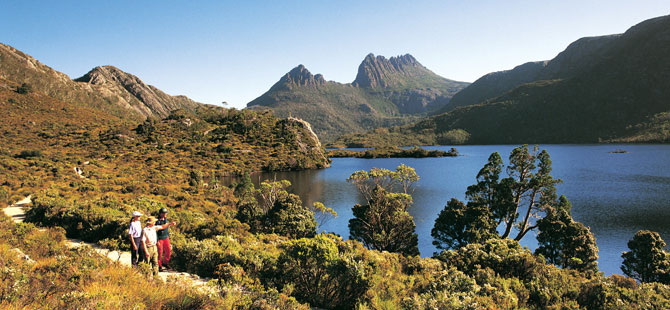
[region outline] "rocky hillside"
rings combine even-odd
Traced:
[[[497,96],[478,102],[474,99],[451,111],[405,127],[392,128],[386,131],[346,137],[337,143],[341,145],[363,145],[371,143],[415,144],[419,141],[429,144],[469,143],[476,144],[521,143],[583,143],[606,142],[670,142],[670,29],[670,16],[663,16],[642,22],[620,35],[580,39],[576,41],[554,59],[546,63],[531,63],[518,67],[511,71],[486,75],[461,92],[464,96],[455,96],[452,103],[460,104],[467,95],[473,98],[487,92],[489,97],[496,92],[483,86],[487,84],[499,86],[504,83],[492,83],[497,79],[511,85],[513,80],[521,84]],[[537,77],[530,82],[523,83],[531,74]],[[476,93],[470,89],[482,89]]]
[[[321,139],[331,140],[343,134],[402,124],[417,120],[418,116],[438,109],[447,104],[452,96],[468,84],[449,80],[437,75],[420,64],[414,57],[409,54],[388,59],[382,56],[368,54],[359,66],[357,77],[352,84],[344,84],[325,80],[321,74],[314,75],[301,64],[285,75],[267,92],[248,104],[248,108],[259,109],[271,108],[277,115],[284,117],[297,116],[310,122]]]
[[[57,71],[41,63],[32,57],[8,45],[0,44],[0,77],[19,83],[29,83],[32,88],[49,96],[65,102],[86,107],[91,107],[114,114],[115,116],[134,121],[141,120],[151,116],[159,118],[167,116],[170,111],[177,109],[192,109],[199,104],[183,96],[169,96],[156,88],[146,84],[136,77],[111,66],[97,67],[84,76],[76,80],[72,80],[65,74]]]
[[[145,83],[137,77],[131,74],[124,72],[113,66],[103,66],[94,68],[85,75],[75,80],[77,82],[89,83],[93,89],[108,98],[118,97],[117,104],[126,107],[131,107],[143,115],[147,117],[153,116],[161,118],[168,116],[171,111],[178,109],[184,109],[193,110],[200,104],[184,96],[170,96],[153,86]]]
[[[271,91],[291,90],[302,87],[309,88],[316,88],[324,85],[327,83],[321,74],[312,75],[309,70],[302,65],[299,65],[283,76],[270,90]]]

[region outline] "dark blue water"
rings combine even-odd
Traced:
[[[670,241],[670,145],[541,145],[550,153],[553,163],[553,176],[564,180],[558,187],[558,194],[564,194],[573,203],[573,218],[590,227],[596,238],[600,252],[599,269],[608,275],[620,272],[621,253],[627,250],[627,243],[639,229],[647,229],[659,232],[666,241]],[[410,211],[415,220],[419,237],[419,246],[422,256],[431,256],[435,251],[430,234],[435,219],[448,200],[453,197],[463,200],[466,188],[475,182],[475,177],[492,152],[498,151],[505,160],[515,145],[488,145],[484,146],[458,146],[462,157],[369,159],[335,158],[330,169],[257,175],[255,179],[275,178],[289,180],[293,183],[292,191],[301,196],[306,205],[318,200],[337,211],[339,216],[321,225],[322,230],[336,233],[348,239],[348,221],[352,216],[351,207],[361,201],[354,185],[346,182],[347,177],[356,170],[369,170],[374,167],[394,170],[401,162],[415,168],[421,179],[416,185],[413,195],[414,204]],[[521,242],[533,251],[537,245],[534,234],[528,234]],[[616,149],[624,149],[630,153],[619,154],[608,153]],[[428,147],[428,149],[448,150],[451,146]]]

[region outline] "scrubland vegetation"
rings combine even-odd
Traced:
[[[353,207],[355,216],[350,222],[351,240],[319,232],[315,217],[336,215],[324,205],[307,206],[287,191],[289,183],[279,180],[266,181],[256,188],[246,176],[230,186],[222,178],[265,169],[280,170],[326,167],[328,163],[321,148],[300,123],[279,119],[267,113],[204,108],[194,113],[178,111],[163,120],[130,123],[86,109],[70,106],[35,92],[21,93],[0,89],[0,102],[5,112],[0,129],[4,134],[0,152],[0,201],[4,206],[33,194],[26,221],[49,228],[40,232],[31,224],[13,224],[6,217],[0,220],[1,305],[16,308],[120,308],[138,305],[148,309],[307,309],[311,307],[330,309],[667,309],[670,305],[670,287],[664,285],[667,257],[659,237],[636,237],[628,257],[630,276],[604,277],[596,268],[597,251],[589,229],[571,219],[569,202],[555,193],[549,154],[521,146],[511,154],[509,167],[503,167],[499,155],[493,154],[466,194],[466,202],[451,200],[434,226],[434,238],[444,250],[429,258],[418,257],[414,220],[407,210],[412,207],[412,184],[420,178],[411,167],[401,166],[394,171],[382,169],[356,172],[348,179],[360,189],[367,201]],[[126,231],[132,210],[152,214],[162,207],[170,208],[170,219],[180,223],[171,230],[174,268],[214,279],[207,293],[176,283],[160,283],[139,270],[124,268],[86,249],[67,249],[63,242],[66,236],[96,242],[110,249],[128,249]],[[517,243],[529,230],[538,230],[541,247],[534,254]],[[500,233],[494,229],[499,224],[526,229]],[[657,269],[641,270],[649,256]],[[23,258],[13,248],[18,248],[35,262]],[[516,212],[526,205],[530,213]],[[537,222],[524,220],[537,217]]]

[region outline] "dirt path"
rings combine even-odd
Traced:
[[[113,251],[103,248],[96,244],[82,241],[81,240],[68,238],[66,241],[69,247],[91,246],[95,251],[113,261],[117,261],[122,265],[131,268],[131,256],[130,252]],[[32,203],[31,196],[29,196],[3,209],[4,213],[17,223],[23,222],[25,218],[25,212],[24,207]],[[167,271],[165,272],[159,272],[159,277],[165,281],[173,277],[186,280],[186,282],[194,286],[200,287],[204,287],[208,280],[192,274],[181,272]]]
[[[18,222],[23,222],[25,218],[25,214],[23,208],[25,206],[31,203],[32,202],[31,197],[32,196],[28,196],[23,199],[4,209],[5,214],[9,216],[15,222],[20,223]]]

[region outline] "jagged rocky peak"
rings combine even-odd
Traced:
[[[413,76],[417,75],[418,71],[428,71],[412,55],[408,54],[392,57],[388,59],[383,56],[376,56],[370,52],[365,58],[358,68],[358,73],[353,83],[354,86],[371,88],[382,87],[388,87],[397,84],[399,77],[408,76]]]
[[[293,86],[304,87],[316,87],[322,85],[326,83],[326,81],[322,75],[320,74],[313,75],[304,65],[301,64],[296,67],[290,71],[280,79],[280,84],[291,87]]]
[[[78,82],[90,84],[103,94],[113,94],[119,97],[120,101],[135,109],[145,116],[152,116],[165,117],[169,115],[170,111],[182,108],[189,110],[196,107],[199,104],[183,96],[177,97],[170,96],[153,86],[147,84],[136,76],[125,72],[113,66],[97,66],[83,76],[74,80]]]
[[[135,83],[146,87],[145,83],[137,77],[131,74],[125,72],[115,67],[110,65],[100,66],[94,68],[87,73],[83,76],[74,80],[78,82],[83,82],[96,85],[101,85],[110,82],[118,82],[124,84],[131,83]]]

